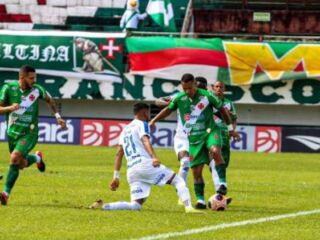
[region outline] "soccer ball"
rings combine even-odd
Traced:
[[[208,203],[208,207],[213,211],[223,211],[225,210],[227,205],[227,201],[225,197],[226,196],[224,196],[220,194],[215,194],[209,198]]]

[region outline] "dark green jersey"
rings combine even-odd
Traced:
[[[222,100],[223,104],[223,108],[224,108],[229,111],[231,118],[232,122],[236,120],[237,119],[237,115],[235,107],[233,102],[228,99],[224,97]],[[214,120],[218,127],[219,127],[224,130],[228,131],[228,129],[226,123],[224,122],[220,112],[216,109],[214,107]]]
[[[14,81],[4,85],[0,92],[0,100],[5,106],[9,106],[15,103],[19,104],[19,109],[13,112],[6,114],[7,126],[7,132],[8,136],[15,138],[30,133],[38,134],[38,121],[39,99],[40,99],[45,97],[47,93],[43,87],[37,84],[34,85],[32,89],[24,90],[26,91],[21,90],[20,86],[18,81]]]
[[[222,107],[222,103],[220,99],[219,99],[210,92],[202,89],[197,89],[194,99],[188,97],[185,92],[181,92],[175,96],[173,100],[170,103],[168,107],[170,110],[174,110],[179,109],[180,114],[180,118],[183,126],[184,131],[189,135],[189,140],[191,143],[199,140],[214,128],[215,124],[212,117],[213,115],[213,108],[219,109]]]

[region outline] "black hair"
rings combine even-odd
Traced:
[[[27,74],[31,72],[36,72],[35,68],[29,65],[23,65],[20,69],[20,73]]]
[[[181,82],[187,83],[188,82],[194,81],[194,76],[192,74],[188,73],[187,73],[183,75],[181,79]]]
[[[144,109],[148,109],[150,108],[148,104],[141,102],[139,102],[135,104],[134,103],[133,112],[135,115],[139,113],[140,111]]]
[[[207,89],[207,84],[208,86],[207,79],[203,77],[196,77],[195,80],[197,84],[197,87],[203,89]]]

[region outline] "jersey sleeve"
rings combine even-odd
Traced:
[[[36,86],[39,91],[40,94],[39,97],[40,98],[42,99],[48,96],[51,97],[49,93],[45,90],[45,88],[40,85],[37,84]]]
[[[172,110],[176,110],[178,107],[178,102],[179,100],[178,95],[174,95],[176,96],[172,96],[171,100],[168,106],[168,109]]]
[[[210,92],[209,91],[207,96],[209,101],[212,105],[212,106],[218,110],[222,108],[223,106],[223,102],[217,97]]]
[[[6,101],[9,89],[8,85],[6,84],[1,88],[0,93],[0,102],[5,103]]]
[[[150,128],[148,124],[148,122],[144,121],[145,122],[141,122],[139,129],[139,136],[140,140],[143,136],[147,136],[150,137]]]

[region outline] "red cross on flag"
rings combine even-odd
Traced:
[[[107,59],[114,59],[115,57],[115,53],[117,52],[122,53],[122,45],[116,45],[115,41],[117,41],[113,38],[111,38],[107,39],[108,43],[106,44],[100,44],[100,48],[99,48],[101,52],[106,51],[108,52],[106,56],[104,57]]]

